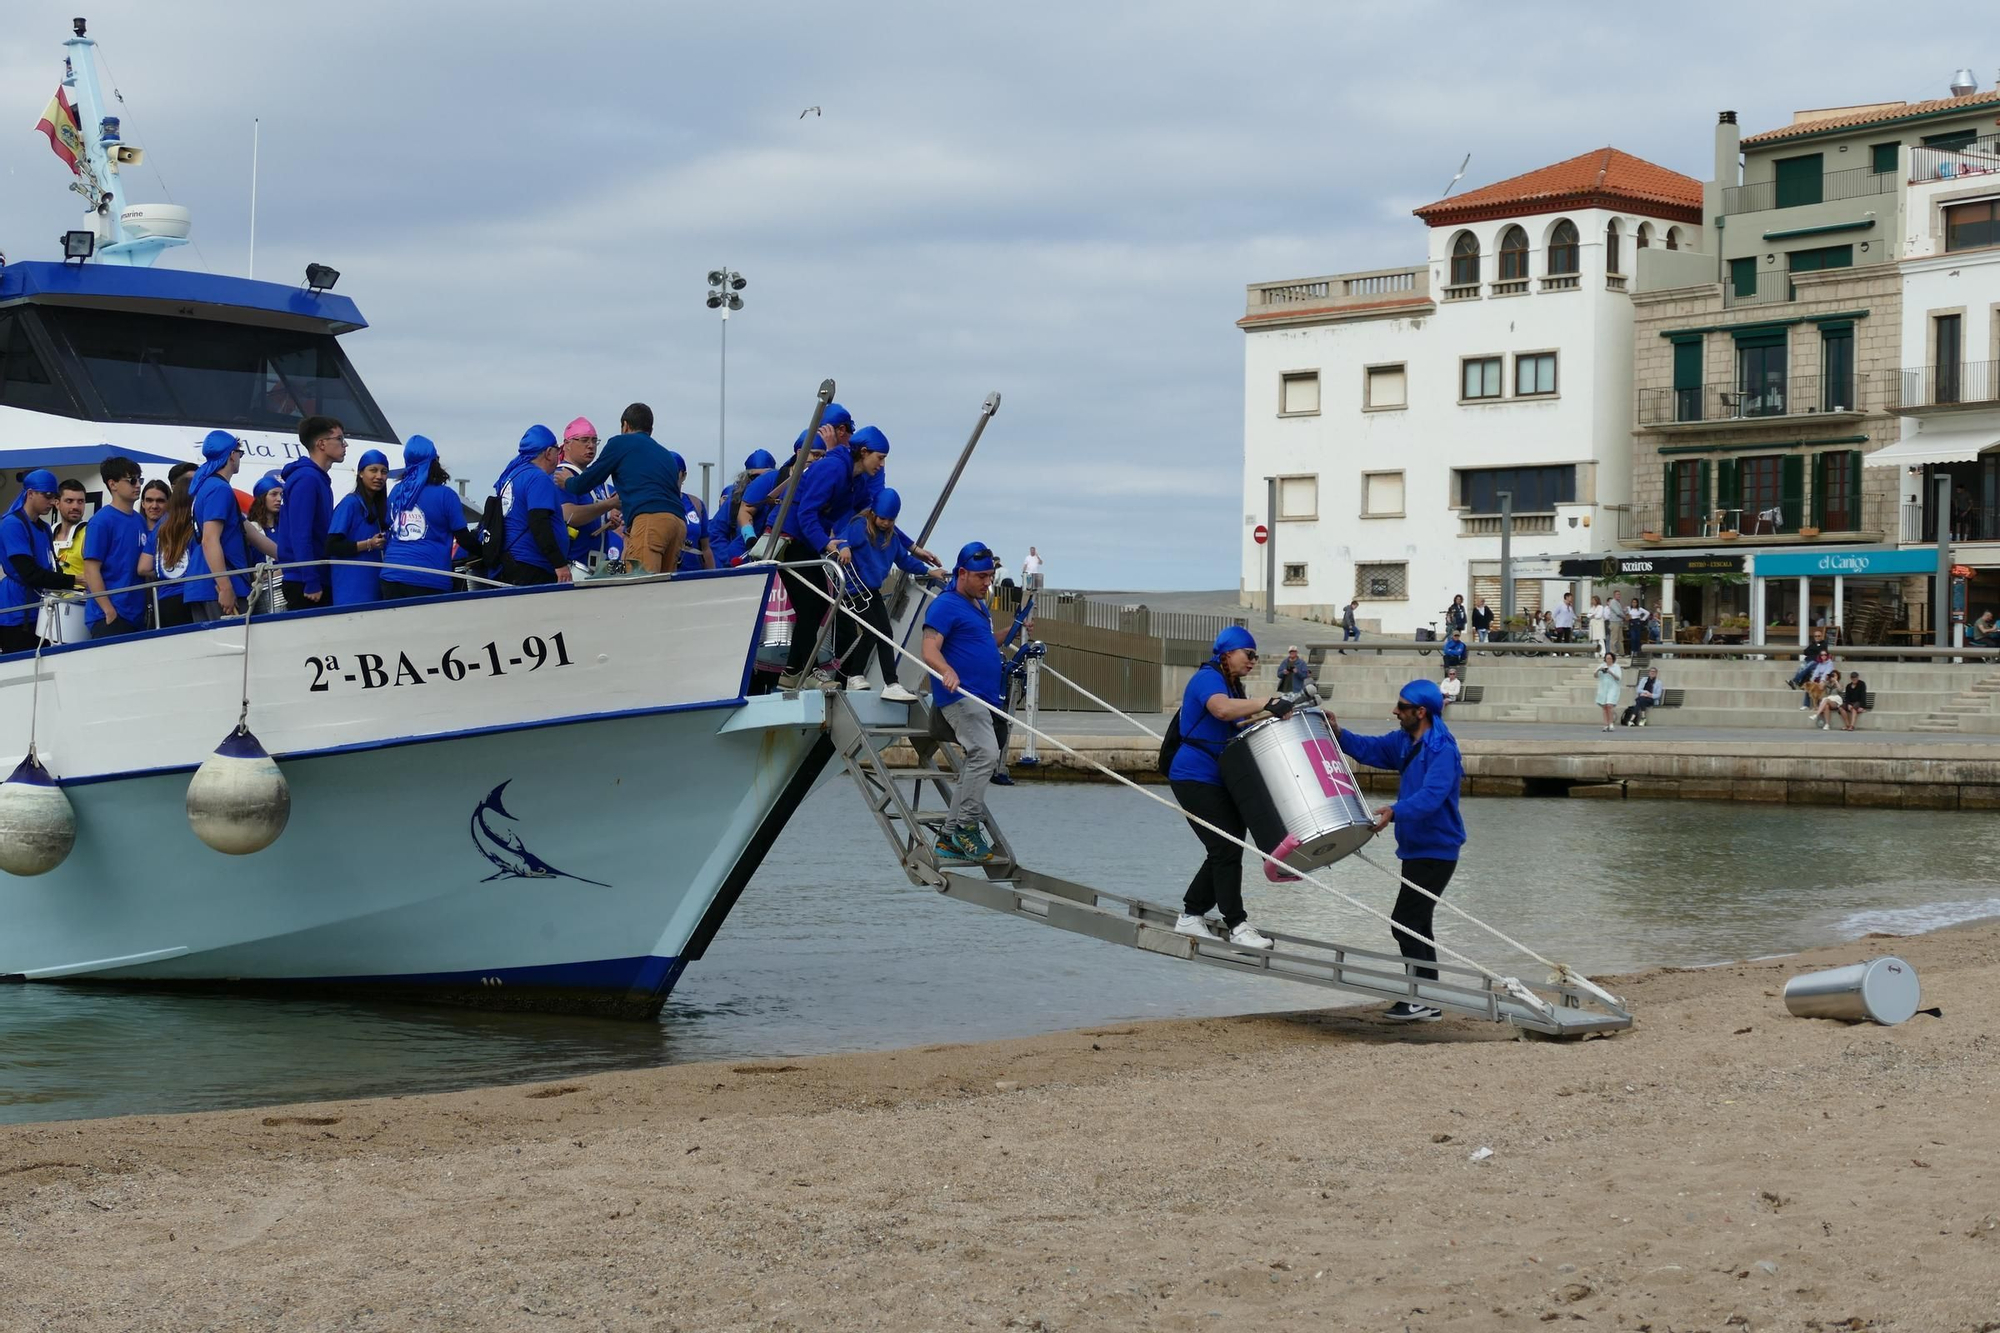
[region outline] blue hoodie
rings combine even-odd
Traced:
[[[276,536],[280,564],[323,560],[335,503],[329,475],[308,458],[296,458],[280,472],[284,493],[283,519]],[[312,564],[282,571],[284,581],[299,583],[306,593],[323,592],[327,587],[327,571],[324,565]]]
[[[824,550],[833,536],[829,529],[841,526],[852,515],[855,489],[854,456],[846,444],[830,450],[807,470],[786,522],[785,535],[802,540],[816,551]]]
[[[1405,686],[1400,696],[1403,702],[1421,705],[1430,717],[1430,727],[1421,739],[1413,741],[1401,729],[1379,736],[1363,737],[1341,727],[1338,740],[1343,751],[1366,766],[1400,772],[1399,789],[1392,816],[1399,860],[1430,859],[1457,861],[1466,836],[1459,808],[1459,796],[1463,775],[1462,759],[1454,737],[1442,721],[1443,706],[1442,693],[1434,682],[1419,679]]]
[[[877,544],[869,530],[869,519],[863,514],[851,518],[840,534],[851,553],[853,581],[857,584],[872,591],[880,591],[894,566],[920,578],[928,574],[932,568],[911,553],[912,541],[899,529],[893,530],[885,541]]]

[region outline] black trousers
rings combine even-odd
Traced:
[[[554,570],[523,562],[509,559],[503,564],[499,576],[502,581],[514,586],[534,586],[554,583],[558,580]]]
[[[1428,939],[1435,939],[1433,918],[1436,902],[1405,885],[1401,887],[1391,915],[1393,922]],[[1456,860],[1420,858],[1399,861],[1401,877],[1441,897],[1456,868]],[[1417,962],[1434,963],[1437,957],[1435,947],[1398,931],[1391,931],[1403,957]],[[1436,981],[1438,974],[1434,967],[1418,967],[1414,969],[1416,976]]]
[[[315,602],[306,600],[306,590],[302,582],[294,580],[283,580],[280,586],[287,610],[298,610],[332,605],[329,579],[322,573],[319,600]]]
[[[453,586],[441,589],[398,582],[385,577],[380,581],[380,600],[392,600],[436,596],[458,590],[458,580],[453,580]]]
[[[867,634],[846,614],[837,614],[834,628],[836,652],[847,675],[865,675],[870,645],[876,653],[885,685],[896,683],[895,656],[890,643]],[[862,621],[893,642],[893,631],[883,595],[878,592],[870,600],[861,614]]]
[[[36,633],[32,620],[28,624],[16,626],[0,626],[0,653],[10,653],[32,651],[43,642]]]
[[[785,669],[786,674],[798,676],[810,666],[821,623],[831,603],[826,583],[813,573],[781,568],[780,573],[797,616]],[[786,562],[805,562],[820,559],[822,554],[798,538],[788,538],[781,549],[779,560]]]
[[[1248,918],[1242,899],[1243,848],[1191,822],[1190,826],[1204,846],[1206,857],[1187,888],[1182,909],[1187,915],[1200,916],[1213,907],[1221,911],[1226,928],[1232,929]],[[1196,816],[1239,838],[1245,837],[1247,824],[1227,790],[1219,784],[1175,779],[1169,784],[1177,801],[1189,815]]]
[[[182,626],[192,623],[191,612],[184,598],[178,597],[162,598],[158,603],[159,628],[166,628]]]

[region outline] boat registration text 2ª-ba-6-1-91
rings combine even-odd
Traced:
[[[314,675],[308,692],[327,692],[336,684],[354,684],[365,690],[429,684],[438,681],[456,683],[475,673],[498,677],[515,670],[531,672],[546,666],[555,668],[573,665],[563,631],[548,636],[528,635],[519,643],[518,656],[491,640],[468,651],[458,644],[446,648],[435,665],[418,666],[405,651],[391,654],[357,652],[350,655],[347,670],[337,655],[307,656],[302,665]]]

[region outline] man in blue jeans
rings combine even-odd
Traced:
[[[1400,773],[1398,799],[1374,812],[1377,831],[1393,822],[1403,884],[1392,912],[1393,933],[1403,957],[1417,964],[1435,964],[1433,915],[1436,901],[1451,880],[1466,835],[1458,805],[1464,765],[1454,737],[1443,721],[1444,701],[1438,684],[1420,678],[1404,686],[1392,710],[1399,730],[1368,738],[1340,728],[1332,712],[1326,714],[1344,752],[1367,766]],[[1391,1022],[1437,1021],[1443,1011],[1420,1002],[1399,1001],[1382,1015]],[[1411,969],[1416,977],[1436,981],[1436,967],[1419,965]]]

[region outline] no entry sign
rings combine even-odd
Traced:
[[[1267,526],[1259,524],[1253,529],[1253,539],[1256,544],[1263,545],[1268,541],[1269,533]]]

